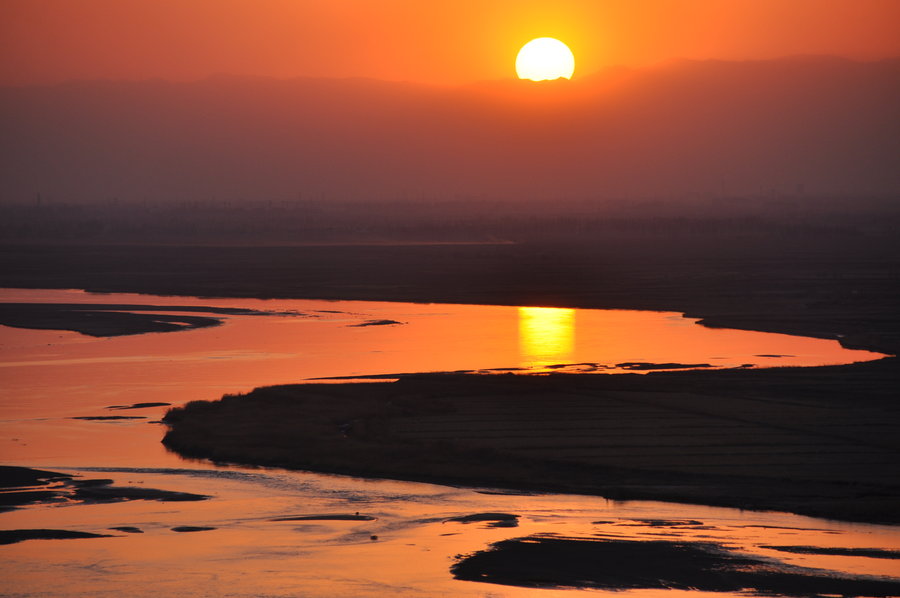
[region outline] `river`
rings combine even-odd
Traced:
[[[719,368],[838,364],[880,358],[876,353],[844,349],[835,341],[704,327],[678,313],[521,307],[294,300],[208,299],[119,294],[95,295],[77,290],[0,290],[0,301],[236,307],[264,311],[271,315],[223,315],[220,327],[95,339],[73,332],[0,327],[0,376],[3,388],[0,421],[3,463],[113,480],[116,485],[156,488],[209,495],[209,500],[182,503],[138,500],[103,504],[42,504],[0,513],[1,529],[51,528],[113,534],[107,538],[26,541],[1,547],[5,596],[571,596],[571,590],[524,588],[455,580],[449,571],[456,555],[473,553],[501,540],[539,534],[641,540],[667,538],[726,545],[740,551],[793,565],[855,575],[900,576],[895,559],[790,553],[770,546],[900,549],[900,536],[893,527],[825,521],[794,515],[636,501],[617,503],[599,497],[520,493],[231,466],[182,459],[161,446],[163,406],[111,410],[147,402],[176,404],[308,379],[430,371],[601,372],[636,371],[690,365]],[[511,525],[451,520],[487,511],[518,515]],[[627,596],[701,596],[705,592],[674,590],[629,590]],[[179,525],[213,528],[189,533],[174,532]],[[110,531],[114,527],[136,527],[141,533]],[[72,419],[116,416],[136,419]],[[274,520],[323,515],[303,520]]]

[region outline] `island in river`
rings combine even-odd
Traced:
[[[820,517],[892,524],[900,522],[900,413],[896,405],[897,372],[879,361],[840,367],[664,372],[604,375],[554,374],[544,376],[448,374],[402,375],[397,381],[347,384],[304,384],[269,387],[211,402],[198,401],[170,410],[163,421],[170,426],[163,443],[182,455],[231,462],[433,482],[601,495],[610,498],[676,501],[761,510],[779,510]],[[854,397],[852,410],[845,405],[848,393]]]

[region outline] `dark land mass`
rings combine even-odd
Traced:
[[[74,498],[85,503],[116,502],[134,500],[149,500],[167,502],[188,502],[206,500],[210,496],[189,493],[148,488],[105,486],[82,486],[75,491]]]
[[[387,319],[382,319],[378,320],[370,320],[357,324],[350,325],[350,327],[365,327],[374,326],[397,325],[402,325],[403,323],[398,321]]]
[[[480,522],[516,522],[519,516],[514,514],[487,512],[489,513],[480,513],[469,515],[451,518],[446,521],[465,523]]]
[[[129,420],[148,419],[144,416],[76,416],[69,419],[92,421],[116,421]]]
[[[661,372],[613,375],[554,374],[543,376],[436,374],[405,377],[393,383],[307,384],[269,387],[211,402],[196,401],[169,411],[164,420],[171,427],[162,442],[182,455],[223,461],[437,482],[596,494],[615,499],[667,500],[764,510],[777,510],[838,519],[888,523],[900,523],[900,405],[896,400],[899,372],[877,361],[840,367]]]
[[[41,529],[21,529],[17,530],[0,530],[0,545],[5,544],[11,544],[34,539],[74,539],[93,538],[114,537],[112,535],[69,530]]]
[[[307,380],[317,381],[321,380],[332,381],[344,380],[348,381],[365,380],[393,380],[413,376],[418,376],[424,374],[437,374],[441,375],[454,374],[464,374],[493,373],[489,371],[484,372],[473,370],[456,370],[451,372],[424,372],[414,373],[410,372],[378,374],[349,375],[345,376],[333,376],[317,378],[310,378]]]
[[[199,306],[161,306],[118,304],[10,303],[0,303],[0,324],[13,327],[37,329],[68,330],[95,337],[106,337],[158,332],[168,332],[215,326],[222,324],[222,319],[208,316],[172,315],[161,313],[131,313],[136,312],[198,312],[228,315],[268,315],[267,312],[234,308],[223,308]]]
[[[675,520],[653,519],[640,519],[636,520],[633,520],[633,523],[623,523],[619,525],[631,525],[643,527],[645,526],[670,528],[671,527],[691,527],[702,526],[703,522],[696,520]]]
[[[893,358],[853,366],[810,369],[663,372],[609,376],[409,376],[394,384],[332,385],[269,388],[210,404],[193,404],[169,414],[166,444],[186,455],[238,462],[508,488],[596,493],[614,498],[649,498],[787,511],[853,520],[896,522],[898,515],[898,361]],[[662,310],[684,312],[708,325],[836,339],[847,347],[898,354],[900,346],[900,242],[895,234],[855,225],[850,217],[810,229],[788,223],[750,230],[740,222],[655,219],[650,215],[630,228],[581,228],[573,221],[564,226],[573,233],[550,239],[535,235],[516,244],[484,245],[276,247],[0,246],[0,286],[225,297],[304,298]]]
[[[687,369],[699,369],[712,367],[711,364],[705,363],[695,364],[669,363],[628,362],[616,364],[617,368],[636,371],[647,370],[664,370]]]
[[[271,521],[281,522],[288,521],[373,521],[377,519],[373,516],[354,514],[324,514],[322,515],[310,515],[287,517],[272,519]]]
[[[857,596],[896,596],[900,590],[900,582],[880,579],[846,577],[782,565],[736,552],[719,545],[665,541],[637,541],[533,536],[497,542],[489,549],[462,558],[451,568],[455,578],[465,580],[528,587],[589,587],[615,590],[632,589],[674,589],[713,592],[751,592],[757,594],[802,597],[826,595]]]
[[[208,531],[215,530],[215,527],[197,526],[177,526],[170,529],[175,532],[187,533],[192,532]]]
[[[142,402],[129,405],[115,405],[106,407],[107,409],[114,410],[125,410],[140,409],[165,406],[169,406],[172,404],[165,402]]]
[[[9,510],[13,508],[30,504],[49,502],[58,498],[58,493],[51,491],[29,490],[27,491],[6,491],[0,492],[0,511]]]
[[[90,504],[138,500],[151,500],[167,502],[176,502],[206,500],[210,496],[148,488],[113,486],[113,479],[88,479],[76,478],[69,474],[11,466],[0,466],[0,511],[30,504],[45,503],[73,502],[80,504]]]
[[[857,556],[870,558],[893,559],[891,560],[900,559],[900,551],[870,548],[828,548],[809,546],[770,546],[761,546],[761,547],[788,553],[843,556]]]
[[[71,475],[62,473],[15,466],[0,466],[0,489],[5,490],[12,488],[36,486],[48,484],[54,481],[67,480],[72,479]]]
[[[500,513],[492,513],[481,513],[451,518],[445,521],[462,523],[466,524],[471,523],[486,523],[488,527],[517,527],[519,516],[514,514]]]

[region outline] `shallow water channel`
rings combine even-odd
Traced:
[[[0,444],[3,463],[113,480],[116,486],[156,488],[212,496],[197,502],[130,501],[105,504],[40,504],[0,514],[0,529],[63,529],[113,535],[102,538],[26,541],[0,547],[4,596],[569,596],[573,590],[525,588],[455,580],[449,570],[456,556],[486,549],[493,542],[537,534],[638,540],[671,539],[718,544],[791,565],[861,575],[900,576],[898,559],[795,553],[769,548],[789,546],[899,550],[900,536],[893,527],[832,522],[785,514],[646,502],[614,503],[599,497],[516,493],[308,473],[231,467],[185,460],[161,447],[165,406],[110,410],[146,402],[177,404],[265,386],[325,377],[365,376],[424,371],[641,371],[690,365],[716,368],[838,364],[879,358],[880,354],[843,349],[836,341],[703,327],[677,313],[484,306],[295,300],[215,299],[12,289],[0,291],[0,301],[236,307],[275,312],[279,315],[219,315],[220,327],[95,339],[73,332],[0,327]],[[457,522],[450,519],[489,511],[519,516],[513,522]],[[704,592],[681,590],[629,590],[627,596],[699,596]],[[172,531],[179,526],[214,528],[191,532]],[[142,533],[110,531],[116,527],[138,528]],[[114,416],[136,419],[71,419]]]

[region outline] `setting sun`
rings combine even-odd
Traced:
[[[552,80],[563,78],[570,79],[574,71],[574,55],[565,43],[553,38],[544,37],[532,40],[523,46],[517,55],[516,64],[517,75],[521,79],[528,79],[533,81]]]

